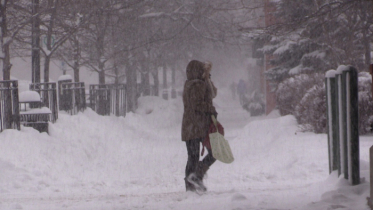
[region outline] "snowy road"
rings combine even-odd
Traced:
[[[138,111],[123,118],[99,116],[90,110],[75,116],[60,113],[58,123],[50,125],[50,135],[41,134],[30,128],[24,128],[20,131],[7,130],[0,134],[0,209],[55,210],[70,209],[84,210],[119,209],[144,209],[181,210],[185,209],[238,210],[332,209],[336,207],[347,209],[367,209],[364,204],[368,192],[367,183],[351,188],[343,180],[339,180],[336,175],[329,176],[326,134],[301,133],[293,116],[280,117],[275,113],[266,117],[252,117],[240,107],[237,101],[231,101],[228,92],[221,91],[215,102],[219,114],[218,118],[224,127],[236,160],[231,164],[215,163],[209,171],[205,183],[208,188],[208,193],[201,195],[185,192],[184,181],[184,170],[187,158],[185,145],[180,139],[182,104],[180,100],[165,101],[155,97],[140,98]],[[369,177],[367,160],[369,156],[368,151],[371,144],[371,137],[361,137],[362,176]]]

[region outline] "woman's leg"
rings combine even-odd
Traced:
[[[205,174],[209,168],[216,160],[212,155],[212,151],[210,150],[208,150],[209,152],[206,156],[202,161],[198,161],[195,168],[194,172],[191,177],[187,177],[191,179],[189,181],[195,184],[195,188],[199,191],[205,192],[207,189],[203,183],[203,179]]]
[[[186,180],[191,173],[194,173],[196,168],[199,161],[200,139],[191,139],[193,140],[186,141],[187,152],[188,154],[188,158],[185,170],[185,178],[186,190],[189,191],[194,191],[195,189],[194,185],[189,182]]]
[[[212,151],[211,149],[207,149],[208,151],[208,153],[202,161],[202,164],[208,167],[210,167],[216,160],[212,155]]]
[[[208,154],[206,155],[202,161],[199,161],[197,166],[196,173],[197,177],[202,181],[207,171],[210,167],[216,160],[212,155],[212,153],[211,149],[208,149]]]

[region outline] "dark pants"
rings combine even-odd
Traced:
[[[193,140],[186,141],[186,145],[188,154],[188,159],[185,171],[185,177],[188,177],[191,173],[195,172],[197,171],[195,171],[199,162],[200,154],[200,144],[202,141],[202,139],[191,139]],[[208,149],[208,153],[201,162],[204,166],[210,167],[216,160],[212,155],[212,153],[211,149]]]

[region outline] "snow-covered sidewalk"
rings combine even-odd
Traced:
[[[238,101],[232,101],[227,91],[219,90],[219,97],[214,101],[219,113],[218,119],[224,127],[236,160],[231,164],[215,163],[211,168],[205,181],[208,188],[208,193],[201,195],[185,192],[184,181],[184,171],[187,157],[185,145],[180,139],[181,120],[183,107],[180,98],[166,101],[156,97],[140,97],[138,113],[129,113],[126,117],[100,116],[89,109],[74,116],[60,113],[57,123],[49,125],[50,135],[39,133],[31,128],[22,127],[22,131],[6,130],[0,135],[0,209],[166,209],[209,209],[213,210],[244,209],[367,209],[366,198],[369,193],[368,181],[369,173],[368,169],[369,147],[373,144],[371,136],[360,137],[361,176],[366,178],[366,183],[353,187],[349,186],[345,180],[338,178],[336,174],[329,175],[328,168],[327,138],[325,134],[304,133],[299,131],[295,118],[291,116],[280,117],[275,111],[266,117],[252,117],[238,105]]]

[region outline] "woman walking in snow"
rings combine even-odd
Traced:
[[[211,115],[218,115],[212,103],[212,99],[216,97],[217,90],[210,79],[211,63],[205,63],[195,60],[191,60],[186,69],[187,79],[184,86],[183,95],[184,111],[182,123],[182,141],[186,142],[187,151],[188,155],[188,159],[185,171],[185,183],[187,191],[198,191],[203,192],[207,190],[203,183],[203,178],[206,172],[215,161],[213,157],[210,149],[208,149],[208,155],[201,161],[199,161],[200,155],[200,144],[208,134],[208,130],[211,122]]]

